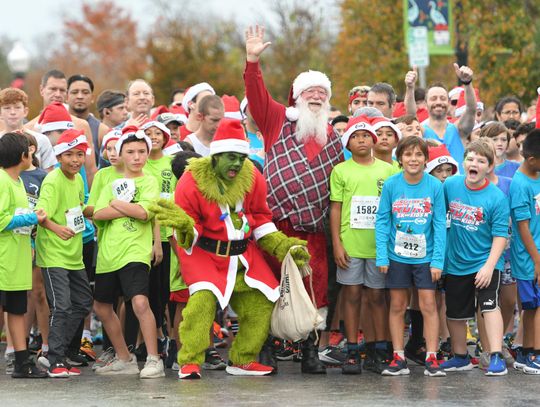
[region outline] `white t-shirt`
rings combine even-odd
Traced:
[[[56,157],[54,153],[53,147],[48,137],[43,134],[36,132],[31,130],[25,129],[25,131],[32,135],[36,140],[38,146],[35,155],[38,158],[40,166],[39,167],[43,169],[47,169],[57,164]],[[0,134],[0,137],[6,133],[5,131]]]
[[[210,155],[210,148],[203,144],[193,132],[192,134],[188,135],[185,140],[189,142],[193,145],[195,152],[199,154],[203,157],[206,157]]]

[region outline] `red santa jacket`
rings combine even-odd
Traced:
[[[199,189],[191,172],[186,172],[178,182],[175,194],[175,201],[195,222],[195,238],[191,248],[179,251],[183,278],[191,294],[201,290],[211,290],[217,298],[222,308],[228,304],[233,291],[239,262],[245,267],[245,281],[248,286],[260,290],[270,301],[275,302],[279,297],[279,284],[253,240],[249,241],[246,252],[238,256],[220,257],[201,248],[196,243],[200,236],[222,241],[235,240],[242,240],[252,236],[257,240],[269,233],[277,231],[276,227],[272,222],[272,214],[266,202],[267,193],[265,180],[257,170],[253,167],[254,179],[251,189],[244,197],[243,201],[237,202],[235,209],[224,205],[220,205],[205,198]],[[220,217],[231,210],[243,213],[249,226],[249,231],[235,229],[230,215],[220,221]]]

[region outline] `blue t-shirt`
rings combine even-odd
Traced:
[[[431,267],[442,269],[444,264],[444,256],[446,241],[446,212],[442,185],[439,180],[428,174],[424,174],[421,181],[416,184],[410,184],[405,180],[404,173],[400,172],[390,177],[384,183],[377,213],[375,230],[376,236],[376,266],[385,266],[389,265],[389,259],[400,262],[410,264],[431,263]]]
[[[249,148],[250,152],[249,154],[249,158],[257,162],[262,166],[264,166],[264,148],[263,141],[257,137],[256,133],[247,132],[247,136],[249,141]]]
[[[496,166],[494,170],[494,173],[499,176],[503,176],[505,177],[512,178],[519,167],[521,165],[518,162],[509,160],[503,160],[505,161],[501,164]]]
[[[446,257],[445,270],[448,274],[457,275],[467,275],[476,273],[483,267],[489,256],[494,236],[508,238],[509,216],[510,216],[508,199],[498,187],[491,183],[479,190],[470,190],[465,183],[465,176],[454,176],[447,179],[444,183],[444,188],[447,206],[450,211],[451,223],[448,235],[448,243],[446,247]],[[504,266],[503,256],[501,256],[496,265],[497,269],[502,270]]]
[[[535,242],[536,248],[540,250],[540,179],[531,179],[520,171],[516,171],[510,189],[510,203],[512,223],[513,227],[512,242],[510,248],[511,256],[512,276],[517,279],[528,280],[534,279],[534,265],[532,259],[526,249],[521,238],[518,227],[518,222],[526,220],[529,220],[529,228],[532,236]]]
[[[464,173],[463,165],[464,155],[465,150],[460,136],[458,128],[452,123],[448,123],[444,136],[444,139],[439,138],[436,132],[428,126],[427,122],[423,124],[424,128],[424,139],[434,139],[446,145],[447,148],[453,158],[457,161],[459,173],[462,174]]]
[[[508,177],[502,176],[498,176],[498,182],[496,185],[505,195],[508,199],[509,195],[510,185],[511,185],[512,179]],[[509,239],[508,243],[507,248],[504,252],[504,258],[505,262],[510,261],[510,252],[509,248],[510,240],[512,233],[512,228],[510,224],[509,231]]]

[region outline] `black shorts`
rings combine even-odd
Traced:
[[[27,290],[13,291],[4,291],[0,290],[0,304],[3,308],[3,311],[8,313],[16,315],[24,315],[27,311]]]
[[[148,297],[149,277],[149,266],[143,263],[137,262],[127,264],[122,268],[113,272],[100,274],[96,274],[95,282],[94,299],[99,302],[111,304],[114,304],[119,296],[123,295],[125,301],[130,301],[135,295],[143,295]]]
[[[93,240],[83,244],[83,261],[89,282],[92,283],[95,281],[95,258],[97,253],[96,246],[96,242]]]
[[[494,270],[490,284],[487,288],[479,289],[475,288],[475,281],[476,273],[462,276],[450,275],[445,275],[445,283],[446,305],[447,308],[446,315],[448,319],[457,320],[464,320],[473,319],[478,308],[482,313],[494,311],[499,308],[499,296],[500,280],[501,274],[499,270]]]

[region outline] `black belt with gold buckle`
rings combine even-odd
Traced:
[[[227,257],[232,256],[239,255],[243,253],[247,250],[248,239],[241,240],[225,241],[217,240],[209,238],[202,236],[197,240],[197,245],[206,251],[213,253],[217,256],[222,257]]]

